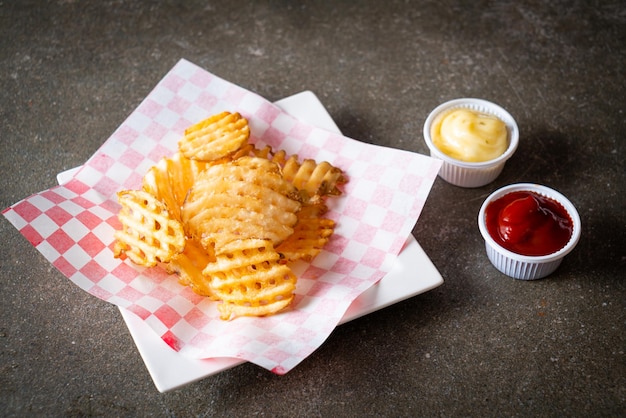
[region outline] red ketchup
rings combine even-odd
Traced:
[[[492,238],[500,245],[508,250],[522,255],[533,256],[539,256],[551,254],[564,247],[571,238],[573,230],[573,222],[566,210],[559,202],[531,191],[516,191],[505,195],[489,204],[485,211],[487,229]]]

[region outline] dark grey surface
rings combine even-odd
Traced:
[[[443,101],[460,97],[480,97],[500,104],[516,117],[521,133],[521,147],[495,183],[476,189],[460,189],[437,179],[414,233],[446,281],[441,287],[340,327],[317,352],[282,378],[249,363],[167,394],[157,392],[116,308],[83,292],[61,275],[2,216],[1,232],[0,410],[4,416],[61,415],[162,416],[613,416],[626,415],[625,308],[626,227],[625,202],[626,8],[621,1],[440,1],[330,2],[85,1],[0,1],[0,208],[4,208],[25,197],[54,185],[56,173],[83,163],[181,57],[273,101],[307,89],[317,94],[347,137],[427,154],[420,130],[429,111]],[[542,183],[563,192],[577,206],[584,226],[581,241],[553,276],[536,282],[521,282],[502,276],[487,260],[475,218],[483,199],[499,186],[522,181]]]

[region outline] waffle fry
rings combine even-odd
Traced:
[[[243,157],[235,161],[212,166],[199,175],[190,191],[182,209],[182,219],[188,234],[196,239],[206,248],[213,247],[217,249],[233,240],[250,238],[269,239],[274,243],[281,242],[293,233],[293,227],[297,221],[296,213],[300,208],[300,203],[292,198],[295,189],[283,179],[277,166],[267,160],[255,157]]]
[[[152,194],[162,202],[166,204],[173,218],[179,220],[181,219],[181,207],[188,192],[198,175],[208,167],[209,163],[186,158],[181,152],[175,154],[170,158],[166,157],[162,159],[145,174],[142,180],[142,190]]]
[[[177,201],[174,190],[171,185],[168,168],[168,163],[169,159],[163,157],[155,166],[151,167],[142,180],[142,190],[152,195],[167,206],[169,212],[174,219],[180,219],[180,206]]]
[[[176,254],[183,251],[185,244],[184,234],[182,225],[176,220],[171,218],[166,206],[152,195],[144,191],[126,190],[118,193],[118,199],[122,207],[118,216],[123,228],[115,232],[116,243],[114,249],[114,257],[121,257],[125,255],[137,264],[148,267],[156,266],[158,262],[167,262]]]
[[[294,298],[294,292],[297,278],[290,268],[280,261],[281,257],[274,249],[270,240],[245,239],[231,242],[223,247],[216,257],[216,261],[207,265],[203,272],[207,278],[214,293],[222,302],[218,306],[221,318],[226,320],[241,316],[262,316],[274,314],[286,308]]]
[[[326,196],[337,196],[341,195],[341,191],[338,187],[348,182],[342,170],[325,161],[318,163],[310,158],[300,162],[297,155],[287,155],[284,150],[279,150],[275,153],[270,151],[270,155],[264,157],[276,163],[281,167],[284,179],[291,183],[298,189],[305,200],[313,201]]]
[[[224,157],[240,148],[249,138],[250,132],[247,120],[238,113],[222,112],[200,122],[190,127],[185,131],[185,135],[179,142],[179,150],[186,158],[203,161],[212,161]]]
[[[334,231],[335,221],[321,217],[328,211],[326,205],[322,203],[318,203],[313,205],[304,205],[297,214],[298,220],[293,233],[275,249],[284,257],[284,262],[291,262],[299,260],[303,260],[309,262],[316,257],[327,243]]]
[[[336,185],[345,183],[345,179],[341,170],[324,161],[318,164],[313,159],[305,159],[302,163],[298,163],[297,156],[291,156],[285,163],[283,170],[283,174],[286,180],[292,183],[297,188],[302,191],[306,192],[308,196],[340,195],[341,193]]]
[[[184,251],[173,256],[170,261],[166,265],[166,270],[171,274],[176,274],[179,278],[179,283],[184,286],[188,286],[196,293],[200,295],[209,297],[217,301],[217,299],[204,276],[202,272],[205,267],[216,260],[214,253],[208,251],[192,239],[187,239],[185,245]]]

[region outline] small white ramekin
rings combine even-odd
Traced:
[[[581,223],[579,215],[573,204],[562,194],[546,186],[528,183],[520,183],[503,187],[495,191],[485,200],[480,209],[478,217],[478,223],[479,229],[485,241],[487,255],[492,264],[501,272],[516,279],[529,280],[544,278],[556,270],[566,255],[572,251],[578,242],[581,234]],[[569,215],[573,223],[572,235],[568,243],[558,251],[544,256],[528,256],[517,254],[502,247],[492,238],[487,229],[485,218],[486,209],[489,204],[509,193],[517,191],[532,191],[544,196],[555,200],[563,206]]]
[[[438,174],[442,179],[454,185],[467,188],[481,187],[495,180],[502,171],[506,162],[514,153],[518,146],[519,140],[519,131],[515,119],[503,108],[491,102],[485,100],[472,98],[460,98],[443,103],[434,109],[426,119],[423,130],[424,139],[430,151],[431,157],[444,161]],[[508,133],[508,147],[502,155],[495,159],[483,162],[465,162],[452,158],[438,149],[432,142],[431,127],[436,118],[441,114],[457,108],[464,108],[496,116],[506,124]]]

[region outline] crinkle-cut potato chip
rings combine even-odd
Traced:
[[[250,132],[248,121],[237,112],[233,113],[225,111],[210,117],[190,127],[185,131],[185,135],[179,142],[179,150],[186,158],[203,161],[212,161],[224,157],[240,148],[249,138]]]
[[[309,262],[316,257],[327,243],[334,232],[335,223],[332,219],[322,218],[323,214],[327,212],[327,208],[325,204],[320,202],[316,204],[302,206],[301,210],[297,213],[298,221],[294,229],[294,233],[289,236],[286,240],[276,247],[276,251],[280,253],[284,258],[283,262],[291,262],[299,260],[303,260]]]
[[[123,228],[115,232],[114,236],[117,241],[114,247],[114,256],[118,258],[125,255],[138,265],[149,267],[155,266],[160,262],[167,262],[175,255],[183,251],[185,244],[185,238],[183,228],[179,221],[171,218],[166,205],[151,194],[141,190],[126,190],[118,192],[118,200],[122,207],[118,216]]]
[[[187,238],[184,251],[172,257],[170,261],[164,265],[168,273],[177,275],[179,279],[179,283],[184,286],[188,286],[197,294],[208,297],[214,300],[217,300],[207,281],[202,274],[203,269],[210,263],[216,260],[214,253],[208,251],[192,239]]]
[[[281,242],[293,233],[293,227],[297,221],[297,212],[302,204],[294,198],[297,194],[294,187],[283,179],[278,166],[268,160],[256,157],[243,157],[234,161],[211,166],[198,176],[182,207],[182,219],[188,235],[194,237],[206,248],[213,247],[217,249],[233,240],[250,238],[269,239],[275,244]]]
[[[222,247],[216,257],[216,261],[207,265],[203,272],[216,296],[223,302],[218,305],[221,319],[227,320],[241,316],[262,316],[274,314],[286,308],[294,298],[294,292],[297,278],[290,268],[281,262],[281,256],[274,250],[271,240],[245,239],[231,242]]]
[[[185,157],[182,153],[178,152],[171,157],[164,157],[144,175],[142,182],[142,189],[147,192],[152,194],[161,201],[166,204],[173,218],[179,220],[181,219],[181,207],[188,192],[198,175],[208,167],[210,163],[202,161],[192,160]]]

